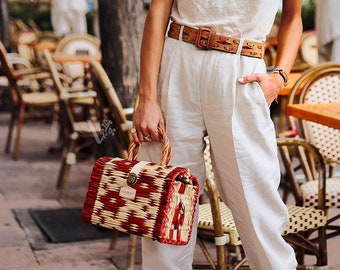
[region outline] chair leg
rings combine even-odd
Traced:
[[[114,249],[117,241],[118,240],[119,232],[120,231],[114,230],[113,230],[112,234],[109,248],[112,249]]]
[[[21,132],[22,126],[24,122],[25,104],[23,103],[21,104],[20,105],[18,119],[17,128],[17,132],[14,146],[13,155],[13,159],[17,160],[19,155],[20,146],[20,142]]]
[[[137,240],[137,236],[135,235],[130,235],[129,239],[128,250],[127,266],[127,270],[132,270],[134,269],[135,259],[136,250]]]
[[[69,152],[68,154],[67,152],[66,162],[62,164],[61,170],[59,176],[58,183],[60,183],[59,201],[60,201],[64,200],[65,196],[67,182],[69,174],[70,169],[73,164],[74,164],[72,160],[76,159],[75,158],[75,153],[71,152]]]
[[[137,236],[131,234],[129,237],[128,249],[127,260],[127,270],[133,270],[134,268],[135,262],[135,258],[137,243]],[[110,243],[110,249],[114,249],[119,235],[119,231],[115,230],[113,230]],[[112,260],[113,261],[114,261],[113,257]]]
[[[336,171],[336,167],[337,165],[336,163],[333,163],[329,164],[329,178],[333,178]]]
[[[203,241],[200,237],[197,237],[197,240],[196,240],[202,251],[204,255],[210,266],[210,268],[215,270],[216,268],[215,262],[214,261],[206,247]]]
[[[327,266],[328,262],[327,255],[327,238],[326,233],[327,227],[325,226],[326,227],[321,227],[318,229],[319,241],[319,248],[318,246],[319,252],[319,256],[317,260],[317,266]]]
[[[63,154],[62,162],[61,167],[59,173],[57,184],[57,188],[60,189],[59,197],[59,201],[61,201],[64,199],[68,177],[71,166],[75,164],[76,163],[75,142],[72,138],[69,146]]]
[[[9,153],[10,151],[10,147],[12,140],[14,125],[16,117],[16,115],[14,111],[14,109],[11,114],[8,130],[8,131],[5,147],[5,153]]]
[[[290,192],[290,188],[288,182],[288,181],[284,178],[288,176],[283,176],[283,180],[281,180],[280,186],[283,190],[282,199],[284,203],[286,203],[288,199],[288,196]]]
[[[61,166],[59,170],[59,174],[57,180],[56,187],[57,189],[61,189],[61,188],[63,181],[64,176],[67,162],[67,154],[69,151],[68,152],[68,147],[64,147],[62,154],[61,165]]]
[[[304,261],[305,251],[302,247],[297,247],[296,250],[296,258],[299,265],[304,265]]]
[[[246,265],[243,269],[243,265],[247,262],[247,258],[245,256],[242,260],[235,265],[232,266],[231,270],[246,269],[251,269],[247,266]]]

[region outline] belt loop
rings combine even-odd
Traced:
[[[239,41],[239,42],[236,54],[239,54],[240,55],[242,50],[244,41],[245,39],[244,38],[240,38]]]
[[[182,37],[184,28],[184,25],[181,25],[180,27],[179,38],[177,38],[181,41],[182,41]]]

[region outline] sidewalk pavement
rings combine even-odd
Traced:
[[[59,194],[55,186],[60,164],[60,152],[49,152],[50,147],[56,147],[57,127],[42,123],[35,123],[31,122],[25,123],[22,130],[20,155],[18,160],[13,160],[11,154],[4,154],[4,147],[7,134],[9,117],[9,113],[0,113],[0,270],[100,270],[119,270],[126,269],[128,249],[128,237],[119,237],[114,250],[110,249],[110,239],[58,244],[48,242],[26,210],[32,208],[82,207],[87,188],[89,178],[94,161],[93,157],[83,160],[72,166],[68,183],[65,201],[59,202],[57,198]],[[140,238],[137,247],[134,270],[141,270]],[[199,248],[197,258],[202,258]]]
[[[22,130],[21,149],[19,159],[15,162],[10,154],[5,154],[3,150],[7,133],[7,128],[9,117],[9,113],[0,113],[0,270],[81,270],[110,270],[126,269],[126,258],[128,247],[128,237],[119,238],[115,249],[109,249],[110,239],[62,244],[48,243],[33,221],[26,218],[25,222],[18,222],[18,214],[30,208],[81,207],[85,196],[89,177],[94,162],[93,158],[81,161],[72,167],[66,194],[66,198],[62,203],[58,202],[58,192],[55,187],[60,164],[60,152],[49,153],[49,148],[55,146],[57,135],[57,127],[48,125],[44,123],[25,123]],[[340,245],[339,236],[329,241],[328,248],[329,269],[340,269]],[[138,241],[135,265],[135,270],[141,270],[140,240]],[[204,257],[198,248],[195,255],[196,262]]]
[[[25,220],[26,225],[19,224],[13,211],[19,211],[24,209],[37,208],[81,207],[86,193],[87,183],[94,160],[92,158],[80,162],[72,167],[67,192],[67,197],[63,203],[58,202],[58,192],[55,187],[60,164],[61,152],[49,153],[49,148],[55,146],[57,135],[57,130],[55,126],[50,126],[44,123],[25,123],[22,130],[21,149],[19,159],[15,162],[10,154],[4,154],[5,139],[7,135],[7,126],[9,119],[9,114],[0,112],[0,239],[0,270],[80,270],[110,270],[125,269],[125,257],[127,253],[127,237],[118,240],[115,250],[109,250],[110,239],[62,244],[55,244],[43,241],[44,237],[36,225],[31,227],[33,220]],[[135,270],[139,269],[141,258],[137,255]]]

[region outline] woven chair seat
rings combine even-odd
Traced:
[[[58,97],[56,93],[52,92],[36,92],[32,93],[24,93],[22,96],[23,99],[26,104],[33,105],[41,105],[45,104],[48,105],[53,104],[58,102]]]
[[[0,76],[0,87],[9,87],[9,85],[10,85],[8,80],[7,77],[3,76]],[[30,85],[30,84],[29,80],[20,80],[19,82],[18,80],[18,85],[22,86],[26,86],[26,87]]]
[[[86,121],[82,121],[80,122],[75,122],[74,125],[74,130],[77,132],[81,133],[100,132],[101,128],[100,123],[96,122],[91,122],[91,124],[88,124],[90,123]]]
[[[329,208],[340,208],[340,178],[328,178],[326,182],[326,207]],[[304,200],[303,205],[306,207],[316,207],[318,204],[318,181],[309,181],[301,185],[301,189],[304,197],[303,200]]]
[[[229,235],[229,240],[230,244],[237,246],[237,245],[241,245],[241,241],[237,231],[231,211],[223,202],[220,202],[220,207],[222,222],[223,231],[227,234]],[[203,229],[214,231],[214,222],[211,211],[211,205],[208,203],[204,204],[199,205],[199,217],[198,228]]]
[[[86,98],[82,98],[76,99],[78,98],[73,99],[72,102],[77,104],[80,105],[85,105],[90,106],[92,105],[93,107],[94,101],[93,97],[88,97]]]
[[[326,226],[327,221],[327,217],[324,215],[324,211],[316,209],[291,205],[287,205],[289,216],[289,220],[282,234],[282,235],[286,235],[292,233],[296,233],[301,231],[305,231],[317,228],[321,226]]]
[[[291,205],[287,205],[289,216],[289,221],[281,235],[285,235],[302,231],[305,231],[316,228],[326,225],[327,219],[324,215],[322,210]],[[222,220],[222,227],[224,232],[229,235],[229,243],[234,246],[241,245],[241,240],[236,228],[232,214],[230,209],[222,202],[220,202],[220,208]],[[213,220],[211,212],[211,207],[209,203],[199,205],[199,219],[198,228],[203,229],[210,230],[214,230],[213,224]]]

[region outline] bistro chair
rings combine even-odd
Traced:
[[[59,200],[63,200],[65,196],[67,183],[71,166],[77,163],[77,153],[86,147],[92,146],[100,143],[99,138],[101,130],[101,121],[96,99],[97,95],[95,91],[84,89],[71,89],[69,81],[59,73],[55,64],[49,51],[45,49],[44,54],[48,66],[52,75],[54,86],[58,94],[58,99],[61,112],[61,125],[64,132],[63,137],[63,148],[62,159],[56,187],[60,190],[59,196]],[[83,99],[90,99],[93,101],[86,103],[88,107],[84,110],[84,105],[78,102]]]
[[[35,61],[35,55],[34,51],[33,44],[36,39],[38,34],[35,32],[31,30],[25,30],[27,31],[22,31],[17,35],[17,39],[16,41],[14,50],[22,57],[26,59],[33,65],[34,65]]]
[[[127,108],[123,108],[119,98],[106,72],[101,64],[96,61],[91,61],[89,64],[89,68],[93,87],[96,91],[102,112],[103,118],[113,125],[114,130],[113,143],[114,141],[113,149],[111,148],[103,154],[110,155],[115,154],[110,151],[114,150],[117,155],[122,158],[127,158],[127,151],[131,139],[130,135],[130,131],[132,127],[132,121],[127,119],[127,118],[133,114],[134,108],[131,107]],[[127,260],[127,269],[134,270],[135,257],[136,253],[137,237],[136,235],[130,235],[129,238]],[[118,231],[113,231],[110,246],[111,250],[115,248],[119,233]]]
[[[340,102],[340,64],[328,62],[316,66],[307,70],[296,83],[293,87],[289,96],[288,104],[295,104],[304,103],[308,104],[315,103],[327,103]],[[288,129],[297,131],[300,137],[305,138],[317,147],[327,163],[330,165],[330,176],[334,176],[335,167],[337,163],[340,163],[340,150],[339,146],[340,136],[340,131],[323,125],[308,121],[298,119],[292,116],[287,116]]]
[[[21,57],[16,53],[7,53],[6,56],[7,60],[12,64],[14,70],[23,69],[31,69],[32,67],[31,63],[26,59]],[[6,76],[1,71],[0,82],[0,87],[9,87],[9,83]],[[24,85],[29,86],[29,82],[27,81],[20,81],[21,85]],[[0,70],[2,70],[1,65],[1,61],[0,64]]]
[[[327,220],[326,216],[325,199],[325,173],[323,160],[316,148],[309,144],[304,140],[290,139],[277,139],[279,149],[297,147],[301,147],[313,158],[318,174],[317,182],[319,183],[318,204],[317,209],[313,208],[291,205],[287,205],[289,216],[289,220],[282,234],[285,240],[293,246],[296,252],[299,265],[298,269],[327,269],[327,254],[325,225]],[[240,255],[235,259],[234,251],[238,249],[242,251],[242,243],[237,231],[231,212],[227,206],[221,201],[215,184],[210,157],[210,149],[209,142],[207,139],[207,147],[205,151],[206,173],[206,184],[205,188],[209,198],[208,202],[199,205],[198,236],[198,242],[209,264],[207,265],[193,265],[194,269],[249,269],[246,264],[248,260],[243,253],[239,251]],[[204,240],[208,237],[213,238],[215,242],[216,252],[216,260],[212,259],[215,257],[207,250]],[[304,265],[304,256],[305,252],[315,255],[316,261],[315,265]],[[290,156],[286,151],[282,151],[283,159],[288,161],[284,163],[286,171],[293,171],[290,161]],[[310,239],[312,233],[316,234],[315,239],[313,236],[313,243]],[[270,225],[270,217],[268,217],[268,222]]]
[[[133,108],[123,108],[119,98],[109,78],[102,65],[96,61],[91,61],[89,66],[93,87],[97,93],[100,106],[102,112],[102,116],[114,129],[114,133],[113,140],[110,140],[115,144],[104,154],[109,155],[115,154],[110,151],[114,150],[119,157],[124,158],[128,158],[127,151],[131,140],[130,131],[132,127],[132,121],[127,119],[127,117],[133,115]],[[134,268],[137,239],[137,235],[130,235],[129,238],[127,261],[127,269],[131,270]],[[115,248],[118,237],[118,231],[113,231],[110,246],[111,249]]]
[[[64,199],[67,180],[71,165],[76,164],[76,153],[85,146],[94,141],[98,144],[103,143],[102,139],[117,137],[117,129],[114,134],[106,133],[107,127],[105,120],[112,121],[113,125],[117,123],[116,115],[121,113],[119,121],[120,125],[116,127],[118,130],[122,129],[123,133],[122,136],[128,135],[128,127],[133,125],[126,120],[124,111],[121,106],[119,99],[102,66],[98,62],[93,62],[91,66],[93,67],[92,71],[94,85],[98,92],[86,90],[76,91],[70,88],[69,82],[65,78],[61,77],[57,70],[49,51],[45,49],[44,53],[47,63],[51,71],[54,82],[60,96],[61,109],[64,112],[65,124],[67,132],[66,137],[66,142],[64,148],[61,167],[58,179],[57,186],[60,190],[59,200]],[[87,98],[93,97],[93,102],[88,104],[92,104],[96,112],[96,116],[86,120],[76,121],[72,109],[75,104],[82,104],[79,100],[83,98]],[[137,239],[136,235],[130,235],[129,239],[127,261],[127,269],[133,269],[134,267]],[[114,248],[118,239],[119,232],[114,230],[111,238],[110,249]],[[122,146],[128,147],[124,137],[122,141],[117,142],[122,149],[121,156],[125,159],[126,149]],[[85,138],[85,144],[83,141]],[[99,122],[100,118],[101,124]]]
[[[54,52],[57,45],[62,38],[62,37],[53,32],[48,31],[38,32],[36,39],[33,41],[32,46],[34,53],[34,58],[35,56],[34,63],[37,67],[38,66],[46,67],[45,58],[42,52],[46,49],[53,53]]]
[[[130,136],[130,131],[132,127],[132,121],[127,119],[127,116],[131,116],[133,112],[133,108],[123,108],[119,98],[107,74],[102,66],[99,62],[95,61],[90,61],[90,70],[93,87],[97,93],[100,106],[103,111],[103,118],[112,123],[112,127],[114,128],[114,147],[119,157],[127,158],[127,150],[129,146],[131,137]]]
[[[328,166],[328,177],[326,183],[326,195],[329,211],[336,208],[340,209],[340,178],[335,176],[336,167],[340,162],[340,130],[334,129],[330,127],[312,122],[299,119],[292,116],[288,116],[288,124],[290,130],[296,130],[299,137],[305,138],[309,142],[317,148]],[[330,62],[315,66],[304,73],[302,77],[294,86],[288,100],[288,104],[305,103],[327,103],[340,102],[340,64]],[[317,184],[315,181],[301,182],[301,196],[310,199],[309,207],[317,204],[313,200],[317,193]],[[340,234],[340,227],[334,225],[335,221],[340,219],[340,213],[332,218],[329,219],[327,228],[330,230],[327,237],[333,237]],[[284,190],[286,198],[290,188],[290,180],[285,177],[284,179],[288,185]],[[294,196],[297,201],[301,199],[293,189]],[[308,180],[313,179],[313,175],[309,175]],[[301,152],[301,158],[304,158]]]
[[[58,108],[58,99],[57,94],[46,87],[43,87],[43,81],[49,79],[50,79],[50,73],[37,68],[30,68],[27,64],[27,60],[21,59],[19,56],[11,54],[9,57],[2,42],[0,42],[0,55],[1,67],[4,74],[6,76],[12,104],[11,113],[5,147],[5,152],[9,153],[15,126],[16,128],[16,135],[14,143],[13,155],[13,159],[18,159],[20,150],[21,132],[23,124],[29,120],[44,120],[52,121]],[[16,71],[14,67],[13,62],[17,66],[22,67]]]
[[[61,39],[58,43],[56,47],[54,52],[57,54],[68,55],[100,55],[101,51],[100,47],[101,43],[97,37],[87,34],[70,34]],[[83,63],[79,62],[66,62],[61,64],[62,69],[64,74],[68,76],[75,82],[79,81],[83,84],[83,82],[87,67]]]

